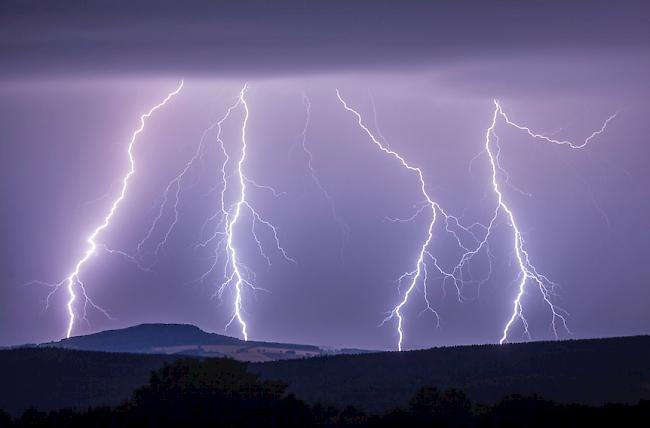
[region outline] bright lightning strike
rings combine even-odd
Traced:
[[[311,120],[311,102],[307,94],[303,93],[302,96],[302,101],[305,108],[305,120],[303,129],[300,135],[300,146],[307,158],[307,167],[309,171],[310,178],[322,195],[328,204],[333,218],[341,230],[343,237],[343,246],[349,237],[349,227],[341,217],[336,209],[333,199],[320,180],[313,165],[314,157],[313,153],[307,143],[307,138],[309,127]]]
[[[171,192],[173,199],[173,218],[171,222],[167,227],[162,235],[162,239],[157,243],[153,252],[154,260],[153,264],[157,263],[160,250],[165,246],[173,230],[178,223],[180,214],[179,210],[181,187],[185,178],[197,161],[202,158],[205,148],[205,143],[210,132],[216,128],[217,132],[216,138],[223,150],[223,143],[220,138],[223,123],[228,119],[233,109],[239,105],[239,101],[234,105],[229,107],[222,118],[214,122],[207,128],[203,132],[196,149],[193,155],[183,168],[173,179],[169,181],[163,192],[163,199],[159,207],[158,212],[143,239],[137,244],[137,250],[140,255],[144,246],[151,238],[162,219],[165,208],[169,201]],[[226,177],[224,175],[223,179],[225,184]]]
[[[427,261],[442,275],[443,287],[448,281],[454,285],[460,302],[466,300],[462,289],[469,283],[477,283],[478,289],[491,278],[493,255],[490,250],[489,241],[500,214],[504,213],[509,224],[513,231],[513,245],[518,267],[518,293],[513,303],[513,312],[504,329],[500,344],[507,340],[508,332],[514,322],[519,319],[523,325],[525,334],[529,336],[528,323],[523,314],[522,301],[526,284],[532,280],[537,285],[544,301],[548,306],[552,315],[552,329],[557,338],[559,326],[569,331],[566,321],[566,311],[554,304],[552,300],[557,285],[546,276],[538,271],[531,261],[525,246],[525,242],[516,222],[514,214],[505,201],[499,185],[499,173],[505,177],[505,184],[522,194],[530,196],[510,183],[510,176],[501,165],[499,158],[501,150],[495,131],[496,123],[499,116],[509,125],[526,132],[530,137],[574,149],[584,148],[596,137],[604,132],[609,122],[615,118],[616,114],[611,115],[598,130],[594,131],[584,142],[577,144],[570,141],[551,138],[534,132],[529,128],[511,121],[496,100],[494,116],[491,125],[486,132],[484,150],[488,155],[492,172],[492,189],[497,197],[497,205],[490,220],[487,225],[477,222],[467,226],[461,224],[460,218],[447,214],[431,197],[428,193],[421,169],[410,165],[401,155],[389,148],[383,137],[377,138],[364,123],[360,113],[348,105],[337,89],[337,97],[345,109],[355,115],[358,125],[381,151],[397,159],[403,167],[417,174],[424,199],[414,214],[406,219],[387,219],[394,222],[407,222],[412,221],[425,211],[431,211],[431,220],[428,226],[426,236],[419,250],[414,269],[405,273],[398,278],[398,287],[408,280],[408,285],[404,291],[401,299],[383,322],[397,317],[398,350],[403,350],[404,330],[404,319],[403,310],[414,290],[421,281],[427,310],[431,311],[439,321],[438,314],[431,306],[427,296]],[[458,246],[463,252],[457,264],[450,269],[445,269],[428,249],[433,237],[433,231],[438,214],[443,217],[445,231],[453,236]],[[468,265],[477,255],[484,252],[486,254],[490,268],[487,276],[479,280],[466,278]],[[475,245],[467,245],[463,242],[469,238]]]
[[[75,288],[79,288],[84,298],[83,319],[86,319],[86,312],[88,304],[110,318],[107,311],[95,304],[91,299],[80,276],[83,267],[96,252],[99,247],[111,253],[116,253],[125,256],[140,266],[137,262],[125,253],[109,249],[103,245],[96,242],[96,239],[101,232],[108,227],[119,206],[126,195],[130,178],[135,172],[135,160],[133,154],[133,149],[139,135],[143,132],[146,120],[157,110],[163,107],[176,95],[180,92],[183,86],[183,80],[178,87],[167,95],[162,101],[154,106],[146,113],[140,116],[140,125],[133,133],[128,146],[129,169],[122,179],[122,184],[118,197],[113,201],[109,210],[102,222],[93,231],[86,240],[88,248],[82,257],[77,261],[72,272],[62,281],[56,284],[46,284],[52,287],[52,291],[48,295],[46,301],[49,305],[49,299],[61,286],[65,286],[68,292],[69,298],[66,306],[69,320],[65,337],[70,338],[75,322],[75,311],[74,304],[77,299]]]
[[[487,241],[495,221],[500,211],[504,212],[513,231],[513,246],[518,268],[518,291],[513,302],[513,311],[504,328],[499,343],[502,344],[507,341],[509,331],[516,320],[520,320],[526,336],[530,337],[527,321],[523,313],[522,300],[526,288],[526,284],[531,281],[536,284],[544,301],[551,312],[552,317],[551,324],[554,335],[558,338],[558,324],[569,332],[566,321],[566,312],[553,303],[552,298],[556,284],[543,274],[538,271],[531,261],[525,246],[525,242],[517,224],[513,212],[505,201],[499,185],[498,172],[504,172],[499,163],[498,156],[500,149],[498,145],[498,138],[495,132],[498,116],[502,117],[505,123],[515,128],[526,132],[530,137],[558,145],[567,146],[573,149],[581,149],[587,146],[593,138],[603,133],[610,121],[617,117],[616,113],[609,116],[600,128],[594,132],[580,144],[565,140],[558,140],[534,132],[529,128],[511,121],[503,111],[500,104],[495,99],[494,103],[495,107],[490,127],[486,130],[484,151],[487,153],[491,167],[491,186],[497,198],[497,206],[494,212],[482,244]],[[497,147],[496,155],[492,149],[492,140],[493,136]],[[506,181],[508,176],[506,172]]]
[[[505,343],[512,327],[518,320],[523,327],[524,334],[530,338],[528,321],[524,315],[522,300],[529,282],[535,284],[551,314],[551,328],[557,339],[559,327],[570,333],[567,324],[567,312],[553,302],[557,285],[533,265],[524,240],[511,207],[506,202],[501,188],[503,184],[524,195],[531,195],[515,187],[510,181],[510,176],[500,163],[501,149],[496,131],[499,117],[507,125],[524,132],[531,138],[573,149],[583,149],[604,132],[617,113],[611,115],[580,144],[537,133],[510,120],[496,99],[491,123],[485,134],[484,151],[487,155],[491,169],[491,188],[496,198],[496,205],[487,224],[477,222],[467,226],[461,225],[461,218],[446,213],[430,196],[421,168],[410,165],[402,155],[390,148],[378,127],[374,100],[371,99],[378,139],[364,122],[360,113],[349,105],[336,89],[337,98],[344,108],[355,116],[358,125],[382,152],[399,161],[402,167],[416,174],[423,198],[414,214],[405,219],[389,218],[393,222],[411,222],[421,214],[430,211],[431,217],[413,267],[397,279],[400,299],[383,322],[397,319],[398,350],[403,350],[404,334],[404,309],[417,286],[422,284],[425,307],[440,321],[438,314],[432,307],[427,294],[427,281],[430,267],[434,267],[441,275],[443,288],[449,280],[454,286],[460,302],[466,300],[462,289],[469,283],[477,283],[479,288],[491,277],[493,256],[489,246],[490,238],[500,216],[504,217],[512,231],[512,244],[518,270],[517,279],[517,293],[513,301],[513,310],[503,329],[499,343]],[[269,191],[275,198],[284,194],[269,186],[258,183],[246,175],[245,168],[248,147],[247,134],[249,108],[246,98],[248,87],[247,83],[241,90],[236,101],[221,119],[213,123],[204,131],[194,154],[184,167],[165,187],[161,205],[147,233],[138,245],[138,254],[152,236],[161,222],[166,205],[173,199],[173,218],[153,251],[156,261],[178,221],[181,187],[186,176],[197,160],[202,159],[205,142],[209,133],[216,128],[216,139],[224,156],[220,172],[221,177],[220,207],[206,222],[206,226],[217,220],[216,231],[199,246],[204,247],[216,240],[214,262],[201,278],[204,279],[216,269],[221,253],[225,255],[223,279],[215,294],[221,297],[225,289],[232,289],[234,294],[233,313],[225,329],[235,322],[240,325],[243,338],[248,341],[248,326],[245,320],[244,293],[245,289],[260,290],[255,284],[255,274],[242,260],[236,237],[244,214],[250,214],[250,235],[255,242],[261,256],[270,268],[271,260],[258,233],[261,226],[271,233],[275,249],[286,261],[296,263],[281,245],[277,228],[260,214],[249,202],[249,189]],[[52,295],[65,285],[69,297],[66,305],[69,320],[66,337],[71,336],[76,317],[75,305],[79,292],[83,298],[82,318],[86,320],[87,308],[92,307],[110,318],[108,312],[92,301],[81,278],[82,268],[99,249],[125,257],[140,268],[146,270],[138,260],[123,252],[110,249],[96,240],[100,233],[107,228],[126,194],[130,178],[135,172],[134,147],[147,119],[180,92],[183,86],[182,80],[177,89],[171,92],[160,102],[140,117],[140,126],[133,133],[127,149],[130,168],[121,180],[121,190],[103,220],[86,239],[88,248],[65,279],[55,284],[45,284],[52,288],[46,299],[47,306]],[[443,268],[429,249],[438,217],[442,217],[445,232],[453,236],[462,254],[455,266],[450,269]],[[300,142],[312,180],[328,202],[334,218],[347,235],[347,228],[336,212],[332,199],[319,180],[313,165],[313,155],[307,144],[307,133],[311,116],[311,101],[303,94],[306,118]],[[241,126],[240,154],[236,158],[234,172],[227,171],[233,159],[221,137],[222,126],[234,110],[242,107],[244,113]],[[468,264],[484,251],[490,264],[488,276],[479,280],[467,279],[469,273]],[[226,202],[230,187],[238,188],[235,202]],[[465,244],[468,237],[474,244]],[[232,176],[237,183],[229,183]]]
[[[216,269],[220,252],[225,252],[224,279],[215,294],[221,297],[224,291],[228,288],[234,289],[234,303],[233,314],[226,326],[226,330],[234,322],[239,323],[244,340],[248,340],[248,326],[244,317],[244,289],[249,288],[254,291],[261,289],[254,285],[254,273],[242,260],[235,238],[237,229],[244,212],[251,213],[251,235],[256,244],[261,255],[270,267],[271,260],[264,250],[262,242],[256,231],[256,227],[263,226],[269,230],[272,235],[275,248],[286,261],[296,263],[280,244],[277,227],[262,217],[248,200],[248,191],[249,185],[253,188],[270,191],[276,197],[282,194],[269,186],[259,184],[247,176],[244,170],[247,154],[247,129],[249,117],[249,107],[245,97],[248,90],[247,83],[241,90],[237,101],[217,124],[218,130],[217,139],[224,155],[224,161],[220,170],[223,183],[221,192],[219,209],[213,216],[208,219],[208,223],[219,218],[216,232],[199,246],[204,246],[221,236],[216,244],[214,262],[207,272],[202,276],[202,280]],[[221,127],[223,123],[230,115],[232,111],[240,106],[245,110],[241,128],[241,149],[234,174],[228,174],[227,167],[230,162],[231,158],[221,137]],[[235,176],[239,190],[236,201],[230,205],[226,201],[226,194],[231,185],[228,180],[231,175]]]
[[[463,230],[473,235],[470,230],[461,226],[456,217],[447,215],[437,203],[433,201],[427,190],[422,170],[409,164],[404,157],[389,148],[383,143],[377,139],[364,123],[360,114],[346,103],[337,88],[337,97],[344,108],[355,116],[358,125],[381,151],[399,161],[404,168],[415,173],[418,177],[420,190],[425,199],[415,214],[406,220],[395,219],[395,221],[411,221],[426,209],[431,211],[431,219],[427,228],[426,236],[420,247],[415,263],[414,269],[405,273],[398,278],[398,286],[408,279],[408,284],[399,303],[395,306],[383,322],[387,321],[393,318],[397,318],[398,348],[399,352],[403,349],[404,331],[404,316],[402,311],[416,287],[421,280],[423,287],[423,292],[427,310],[433,313],[437,320],[439,320],[438,314],[430,305],[426,291],[428,272],[425,258],[432,259],[436,268],[446,279],[447,275],[427,248],[433,239],[433,230],[439,213],[445,218],[446,230],[454,235],[461,246],[460,239],[449,227],[449,220],[453,220]]]

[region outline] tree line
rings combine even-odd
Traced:
[[[536,396],[524,397],[516,395],[508,396],[496,404],[484,405],[472,402],[463,392],[455,389],[441,390],[434,387],[422,387],[402,406],[377,414],[369,414],[353,406],[334,407],[322,404],[309,405],[292,394],[287,393],[287,386],[282,382],[263,379],[248,370],[247,364],[230,359],[188,359],[176,360],[153,372],[148,383],[135,391],[129,400],[116,407],[93,407],[85,410],[67,409],[46,412],[28,408],[19,418],[11,418],[7,413],[0,411],[0,427],[223,427],[478,427],[571,427],[587,425],[596,426],[650,426],[650,401],[642,401],[635,405],[611,404],[596,406],[559,404]]]

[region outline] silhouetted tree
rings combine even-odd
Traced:
[[[0,428],[3,428],[11,426],[12,421],[10,415],[6,412],[5,411],[0,409]]]
[[[468,425],[471,418],[471,402],[463,392],[453,389],[447,390],[441,393],[436,387],[426,387],[420,389],[409,402],[409,409],[411,414],[413,426],[451,426],[460,427]]]
[[[355,427],[364,426],[367,418],[365,413],[353,406],[348,406],[342,410],[338,416],[337,421],[337,426],[346,427]]]
[[[319,426],[327,427],[331,427],[336,426],[337,420],[339,413],[339,409],[333,406],[325,406],[320,403],[318,403],[312,407],[312,415],[314,419],[315,424]]]
[[[140,426],[205,426],[209,425],[242,426],[302,426],[309,421],[309,406],[291,396],[285,397],[286,386],[280,382],[267,380],[261,381],[256,374],[249,372],[245,363],[229,359],[181,359],[153,373],[148,384],[135,392],[133,399],[119,409]]]
[[[452,389],[442,391],[434,387],[421,388],[412,397],[404,408],[396,408],[382,414],[367,415],[362,409],[348,405],[341,411],[334,407],[317,404],[311,407],[291,394],[287,395],[285,385],[277,381],[262,380],[247,370],[247,364],[228,359],[180,359],[151,374],[149,383],[136,391],[131,399],[120,406],[91,408],[82,412],[71,409],[62,409],[47,413],[30,408],[17,420],[12,421],[7,413],[0,411],[0,427],[130,428],[151,427],[228,427],[236,428],[351,427],[385,428],[390,427],[430,427],[513,428],[601,426],[650,427],[650,402],[644,401],[636,405],[610,404],[598,407],[575,404],[559,404],[536,396],[526,397],[512,395],[493,405],[473,405],[463,392]]]
[[[24,411],[18,423],[18,427],[37,427],[44,426],[47,419],[47,414],[34,408],[31,408]]]

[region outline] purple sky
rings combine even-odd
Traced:
[[[164,187],[190,159],[204,129],[224,114],[246,79],[250,82],[247,175],[286,193],[277,199],[260,190],[250,191],[251,202],[279,228],[279,238],[298,265],[288,264],[270,250],[272,266],[269,270],[243,229],[239,247],[265,291],[244,296],[251,339],[384,349],[396,347],[395,323],[377,326],[400,298],[394,279],[411,268],[427,227],[426,215],[409,224],[386,223],[384,216],[409,216],[422,198],[416,178],[376,149],[335,97],[337,87],[375,130],[371,95],[382,134],[394,149],[423,171],[432,195],[446,210],[472,221],[487,221],[495,199],[489,188],[489,164],[485,154],[468,164],[482,148],[496,97],[513,120],[557,137],[582,141],[616,110],[620,114],[588,148],[579,151],[542,143],[498,124],[503,163],[514,185],[533,194],[529,197],[503,187],[537,267],[560,285],[556,302],[570,313],[568,322],[574,338],[649,333],[650,271],[648,256],[650,201],[648,78],[650,74],[648,12],[639,1],[617,9],[601,1],[549,9],[545,2],[500,2],[493,8],[463,4],[396,8],[385,1],[369,9],[362,1],[352,6],[211,7],[178,9],[169,4],[83,8],[81,2],[68,2],[64,7],[42,2],[9,2],[0,8],[0,251],[0,345],[58,339],[66,332],[65,293],[61,289],[44,312],[45,286],[22,286],[30,280],[59,281],[65,277],[85,250],[85,238],[104,216],[127,168],[126,145],[142,114],[185,79],[184,90],[148,121],[134,152],[137,165],[127,196],[110,226],[97,240],[133,254],[157,211]],[[141,272],[120,257],[99,253],[84,269],[83,278],[92,297],[113,315],[113,322],[91,310],[88,324],[77,323],[76,334],[146,322],[186,322],[220,333],[232,313],[232,296],[225,294],[222,304],[211,298],[218,278],[196,283],[209,264],[210,251],[194,249],[203,221],[216,209],[217,194],[205,195],[218,181],[219,152],[211,145],[202,174],[196,167],[189,181],[199,183],[181,194],[181,219],[152,274]],[[449,283],[444,295],[439,279],[429,281],[429,298],[441,316],[439,329],[430,313],[419,315],[425,305],[419,288],[405,310],[406,348],[498,341],[516,292],[510,230],[502,219],[493,239],[494,275],[474,299],[459,303]],[[307,137],[316,171],[350,233],[346,243],[325,199],[308,175],[305,154],[290,148],[299,142],[305,118],[302,92],[311,98],[312,115]],[[532,285],[523,298],[533,339],[551,339],[549,311]],[[432,249],[450,264],[456,252],[438,228]],[[237,113],[224,129],[225,144],[235,151],[241,115]],[[524,339],[519,324],[510,339]],[[486,268],[477,262],[477,276]]]

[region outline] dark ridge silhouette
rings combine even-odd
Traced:
[[[573,404],[560,404],[536,396],[528,397],[509,395],[496,404],[486,405],[473,402],[464,392],[454,389],[443,390],[430,386],[420,388],[402,405],[377,414],[369,414],[353,406],[335,407],[320,404],[310,405],[287,391],[285,383],[273,380],[265,380],[247,370],[247,364],[230,359],[216,358],[206,359],[184,358],[173,362],[153,372],[147,383],[135,390],[129,399],[117,406],[95,407],[81,410],[65,409],[46,412],[32,407],[15,418],[0,410],[0,427],[161,427],[276,427],[281,428],[334,427],[463,427],[467,428],[516,427],[549,427],[604,426],[647,427],[650,423],[650,401],[641,401],[634,405],[608,404],[599,407]]]
[[[650,399],[650,336],[498,345],[463,346],[404,352],[387,352],[358,355],[340,355],[263,363],[247,364],[248,370],[267,380],[277,380],[288,384],[288,391],[311,405],[318,403],[344,408],[350,405],[365,412],[379,413],[404,404],[422,387],[435,387],[441,390],[452,389],[463,391],[471,401],[489,404],[496,402],[508,394],[537,395],[556,402],[600,405],[607,402],[632,403]],[[114,405],[128,398],[138,386],[145,384],[151,371],[177,359],[180,355],[142,355],[78,351],[40,347],[0,351],[0,408],[16,415],[32,406],[45,410],[67,407],[85,408],[90,405]]]
[[[106,405],[116,405],[128,398],[134,390],[148,381],[152,371],[159,369],[166,363],[175,361],[179,356],[133,354],[77,351],[55,348],[21,348],[0,351],[0,408],[15,416],[29,407],[34,407],[44,411],[68,407],[83,409],[89,406]]]
[[[572,402],[599,405],[607,402],[634,403],[641,399],[650,400],[650,336],[491,345],[457,346],[415,351],[333,356],[295,361],[281,361],[252,365],[251,369],[265,378],[282,380],[289,385],[289,391],[310,403],[320,402],[337,406],[354,405],[369,411],[380,411],[403,403],[421,387],[431,385],[444,389],[453,388],[462,390],[472,399],[480,402],[493,403],[507,394],[540,395],[545,398],[564,403]]]

